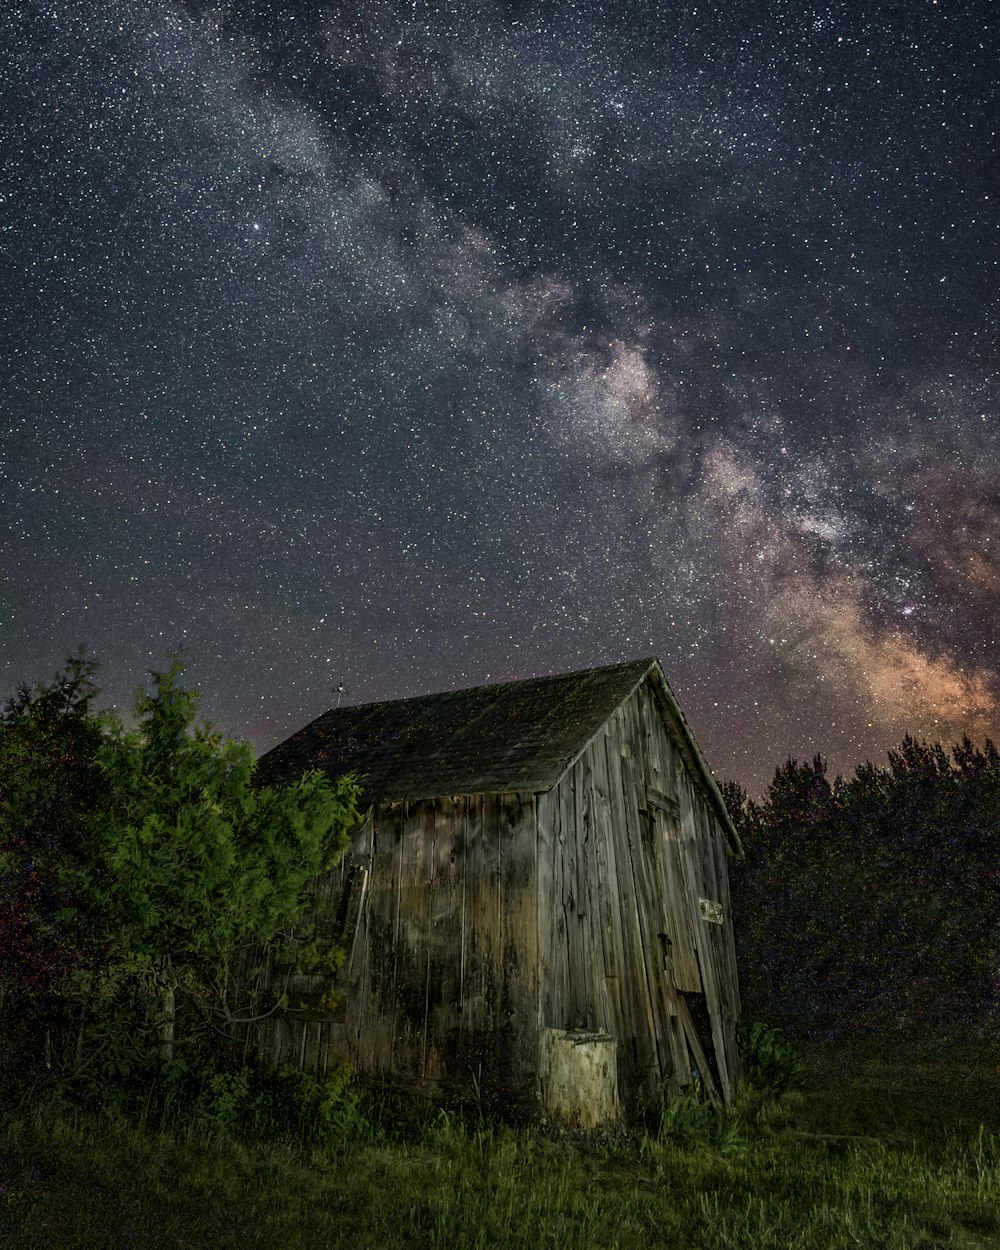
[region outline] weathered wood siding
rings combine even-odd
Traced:
[[[384,1073],[407,1085],[438,1084],[474,1076],[486,1086],[499,1081],[511,1095],[533,1096],[536,1065],[537,964],[535,796],[491,794],[382,805],[359,833],[343,863],[318,885],[333,918],[342,917],[347,958],[335,981],[342,1004],[331,1012],[312,1006],[298,1012],[295,1004],[320,984],[305,977],[291,980],[289,1009],[261,1025],[259,1049],[272,1063],[290,1059],[317,1073],[344,1060],[363,1073]]]
[[[626,1093],[673,1075],[684,1083],[695,1061],[703,1071],[688,1009],[702,994],[712,1034],[699,1040],[715,1060],[722,1094],[729,1101],[739,1074],[735,1035],[739,1005],[723,834],[684,757],[680,734],[669,732],[653,686],[648,681],[612,715],[558,786],[538,799],[539,1027],[603,1029],[618,1039],[620,1074]],[[721,903],[725,920],[720,926],[701,917],[700,897]]]

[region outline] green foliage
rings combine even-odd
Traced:
[[[252,785],[253,759],[247,743],[223,741],[209,724],[192,730],[197,695],[178,686],[181,667],[176,659],[166,673],[153,673],[154,691],[137,696],[138,731],[129,733],[116,724],[98,756],[110,793],[110,823],[104,860],[111,883],[107,899],[120,919],[115,944],[140,962],[163,958],[197,969],[203,980],[240,945],[252,941],[269,942],[292,927],[297,928],[304,962],[316,954],[309,941],[314,936],[302,923],[307,888],[314,878],[334,866],[347,847],[349,826],[356,820],[357,785],[350,777],[332,785],[320,773],[309,773],[289,786],[255,789]]]
[[[260,1064],[227,1058],[208,1042],[195,1049],[187,1060],[133,1050],[124,1073],[97,1072],[70,1087],[59,1086],[48,1097],[67,1109],[75,1107],[111,1122],[121,1121],[177,1133],[188,1132],[202,1137],[264,1142],[287,1138],[301,1144],[328,1145],[362,1140],[377,1141],[380,1133],[363,1110],[360,1092],[350,1069],[344,1065],[318,1078],[288,1063],[275,1070]]]
[[[741,1150],[745,1144],[739,1118],[713,1101],[701,1081],[696,1078],[686,1089],[679,1091],[671,1085],[665,1086],[655,1107],[651,1126],[649,1115],[644,1115],[648,1127],[640,1141],[640,1150],[645,1153],[654,1152],[658,1145],[667,1142],[683,1150],[690,1150],[705,1145],[723,1155]]]
[[[182,667],[177,658],[136,696],[136,728],[128,731],[116,715],[93,711],[95,664],[80,657],[51,685],[21,691],[0,716],[0,984],[4,1054],[33,1061],[39,1078],[106,1088],[112,1101],[127,1082],[143,1079],[154,1059],[184,1055],[199,1038],[230,1033],[234,1020],[263,1016],[277,1004],[250,990],[247,960],[267,942],[276,945],[290,972],[332,973],[340,955],[322,936],[312,900],[311,884],[340,860],[357,817],[358,784],[350,776],[334,782],[312,772],[285,786],[257,787],[249,745],[224,739],[210,724],[194,725],[198,695],[179,684]],[[225,1109],[237,1093],[220,1083],[211,1096]]]
[[[748,1083],[760,1090],[772,1089],[778,1092],[805,1088],[809,1080],[809,1070],[790,1043],[784,1038],[781,1030],[758,1020],[748,1026],[742,1023],[738,1031],[738,1045],[743,1062],[744,1076]]]
[[[283,1065],[273,1074],[262,1075],[255,1105],[254,1121],[258,1132],[270,1135],[288,1135],[309,1141],[328,1143],[376,1138],[377,1132],[363,1113],[351,1070],[345,1065],[328,1072],[322,1078],[315,1078],[292,1065]]]
[[[896,1032],[930,1029],[961,1035],[989,1033],[1000,1019],[1000,932],[995,919],[1000,906],[1000,754],[990,741],[978,749],[966,738],[948,754],[941,746],[906,738],[882,768],[866,763],[850,778],[829,782],[821,758],[806,766],[790,760],[780,768],[762,801],[755,804],[734,787],[726,791],[747,859],[729,864],[734,924],[745,1011],[779,1021],[797,1034],[838,1030]]]
[[[219,1136],[232,1137],[237,1135],[237,1130],[244,1122],[251,1099],[250,1074],[247,1067],[230,1071],[210,1071],[204,1075],[187,1117],[189,1127],[195,1132],[207,1137]]]
[[[707,1097],[700,1081],[695,1081],[689,1091],[664,1099],[662,1104],[659,1129],[661,1135],[669,1138],[681,1147],[688,1148],[699,1143],[707,1143],[718,1122],[718,1113]]]
[[[98,918],[93,909],[84,911],[72,894],[72,873],[95,855],[99,828],[100,776],[95,757],[101,742],[100,719],[91,708],[98,691],[94,682],[95,664],[79,654],[50,685],[22,686],[0,713],[0,952],[0,994],[43,996],[58,991],[72,970],[100,964],[100,945],[94,932]]]

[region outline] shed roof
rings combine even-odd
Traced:
[[[743,851],[716,784],[654,657],[587,670],[390,701],[331,709],[261,757],[259,776],[264,781],[315,768],[334,775],[352,771],[363,776],[364,803],[490,792],[549,791],[590,742],[607,719],[648,675],[652,677],[667,721],[672,722],[697,779],[720,819],[734,855]]]

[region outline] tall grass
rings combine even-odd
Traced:
[[[805,1090],[742,1089],[734,1117],[707,1116],[696,1098],[681,1112],[666,1104],[658,1121],[590,1141],[499,1123],[476,1108],[421,1108],[370,1091],[356,1109],[368,1128],[313,1134],[291,1129],[281,1138],[255,1143],[191,1128],[157,1132],[156,1126],[59,1106],[37,1106],[20,1112],[0,1129],[0,1245],[20,1250],[66,1246],[109,1250],[253,1246],[348,1248],[512,1247],[536,1250],[677,1247],[687,1250],[899,1250],[1000,1247],[1000,1054],[950,1052],[895,1056],[858,1046],[814,1047],[804,1053],[811,1081]]]

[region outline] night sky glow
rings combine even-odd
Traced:
[[[998,48],[996,6],[964,0],[695,3],[176,3],[172,0],[7,0],[0,13],[0,362],[0,692],[51,674],[82,639],[101,660],[106,701],[126,706],[143,672],[181,645],[207,715],[263,751],[337,701],[330,689],[343,677],[351,703],[392,698],[657,655],[715,772],[759,791],[785,756],[827,755],[834,770],[882,757],[907,732],[944,740],[1000,733],[1000,491]]]

